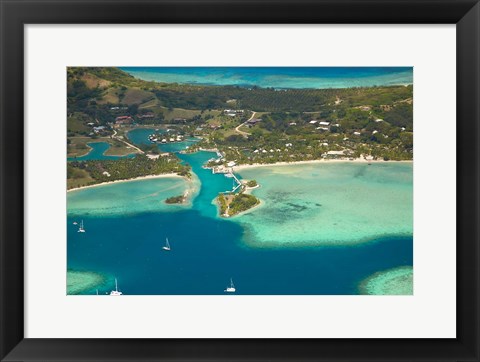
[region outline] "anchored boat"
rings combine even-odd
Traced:
[[[117,280],[115,277],[115,290],[111,291],[110,294],[112,296],[119,296],[123,294],[123,293],[118,290],[118,287]]]
[[[236,291],[232,278],[231,281],[230,286],[225,289],[224,292],[232,293],[236,292]]]
[[[83,223],[83,219],[80,224],[80,226],[78,230],[78,232],[83,233],[85,233],[84,225]]]
[[[166,238],[166,242],[165,247],[164,245],[162,249],[166,251],[170,251],[171,249],[168,239],[169,238]]]

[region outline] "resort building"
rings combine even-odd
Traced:
[[[246,123],[248,127],[252,127],[258,123],[259,122],[261,122],[261,119],[255,118],[254,119],[248,120]]]

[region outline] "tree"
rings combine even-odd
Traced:
[[[131,116],[133,116],[137,115],[138,111],[138,106],[137,104],[133,104],[128,107],[128,111]]]

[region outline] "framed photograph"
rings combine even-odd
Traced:
[[[354,1],[276,1],[242,2],[96,1],[0,1],[2,14],[1,183],[1,293],[0,353],[2,361],[65,360],[188,360],[303,361],[312,360],[479,361],[478,331],[479,319],[478,221],[479,193],[479,4],[475,1]]]

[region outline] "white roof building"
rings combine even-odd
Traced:
[[[383,119],[376,119],[375,122],[380,123],[378,122],[383,122]]]
[[[316,124],[318,121],[316,120],[312,120],[308,123],[312,124]]]
[[[327,126],[330,125],[330,122],[322,121],[318,123],[321,125]]]
[[[236,162],[235,161],[231,161],[227,163],[228,168],[229,167],[232,167],[236,165]]]

